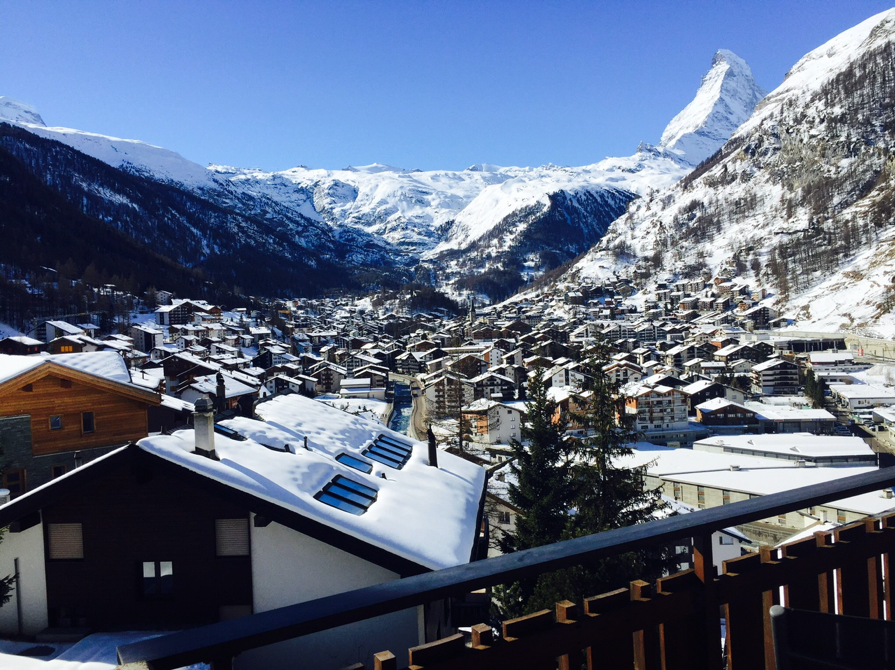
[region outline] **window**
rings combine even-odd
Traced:
[[[345,453],[337,455],[336,460],[339,462],[350,467],[365,473],[370,473],[372,470],[372,464],[368,462]]]
[[[510,525],[510,513],[507,511],[498,511],[498,524],[503,525]]]
[[[731,500],[731,496],[730,491],[726,490],[722,490],[722,504],[727,505],[725,504],[730,504]]]
[[[60,430],[63,428],[62,415],[51,415],[49,419],[49,424],[50,430]]]
[[[2,487],[10,491],[10,497],[14,498],[26,491],[26,471],[23,469],[8,469],[3,471],[2,476]]]
[[[146,561],[141,563],[141,588],[143,596],[154,597],[161,597],[173,594],[173,562],[169,561]]]
[[[57,465],[53,465],[51,471],[51,478],[54,479],[59,477],[65,474],[67,470],[67,466],[64,464]]]
[[[673,496],[675,500],[682,500],[682,487],[680,483],[674,481],[673,488]]]
[[[722,534],[723,535],[719,535],[719,545],[734,545],[734,538],[730,536]]]
[[[698,508],[705,508],[705,493],[704,486],[697,486],[697,496]]]
[[[342,476],[338,474],[332,481],[325,485],[324,489],[315,495],[316,499],[335,508],[357,515],[363,514],[376,499],[378,493],[375,489]]]
[[[782,514],[778,515],[778,524],[781,525],[786,525],[786,514]]]
[[[845,511],[840,509],[841,510],[837,510],[837,523],[840,524],[845,524],[846,522],[846,513]]]
[[[83,559],[83,532],[81,523],[52,523],[47,525],[48,557],[52,560],[72,560]]]
[[[220,557],[225,556],[246,556],[250,555],[249,546],[249,536],[248,519],[215,519],[216,555]]]
[[[404,442],[384,435],[381,435],[362,453],[370,459],[396,469],[401,469],[409,458],[412,451],[412,445]]]
[[[59,348],[60,353],[72,353],[73,351],[73,345],[63,345]]]
[[[93,433],[95,430],[95,417],[93,412],[83,412],[81,416],[82,422],[82,433],[85,434]]]

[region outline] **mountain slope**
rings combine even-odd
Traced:
[[[94,169],[43,175],[45,183],[57,185],[71,202],[80,202],[86,214],[114,221],[120,229],[145,243],[155,244],[180,263],[214,268],[236,281],[237,266],[265,277],[252,285],[269,286],[288,266],[317,285],[318,278],[341,283],[343,277],[317,271],[324,266],[348,265],[354,275],[366,268],[408,268],[423,260],[444,281],[494,268],[516,272],[524,263],[535,272],[555,267],[591,247],[634,198],[670,186],[690,171],[714,142],[720,144],[761,95],[746,64],[730,52],[718,52],[693,102],[670,123],[658,147],[642,144],[635,155],[575,168],[549,165],[535,168],[502,167],[480,164],[459,172],[406,170],[378,164],[334,170],[296,168],[276,173],[222,166],[201,167],[166,149],[144,143],[47,125],[34,109],[8,98],[0,98],[0,118],[33,135],[64,144],[141,182],[142,186]],[[21,135],[10,149],[36,173],[54,171],[55,163],[24,147]],[[169,188],[160,202],[160,188]],[[140,190],[153,181],[158,187]],[[196,219],[199,209],[207,213]]]
[[[895,285],[895,161],[892,156],[895,139],[895,9],[872,17],[806,55],[791,69],[782,85],[770,93],[719,152],[668,191],[635,202],[624,217],[613,223],[602,242],[572,271],[581,277],[630,273],[636,265],[657,277],[693,275],[705,267],[715,270],[728,267],[755,284],[766,284],[776,290],[778,305],[803,328],[842,328],[872,335],[895,335]]]
[[[106,222],[131,239],[180,265],[205,270],[210,277],[251,291],[315,293],[326,287],[353,285],[352,273],[338,270],[344,266],[346,257],[362,250],[336,239],[327,226],[279,212],[258,211],[249,214],[221,206],[180,188],[117,169],[58,142],[41,138],[21,128],[0,123],[0,147],[17,159],[26,170],[88,218]]]

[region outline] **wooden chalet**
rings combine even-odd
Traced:
[[[109,449],[146,436],[148,432],[148,409],[161,403],[158,393],[133,384],[123,359],[115,352],[69,354],[46,358],[0,356],[0,442],[3,446],[1,467],[3,486],[16,496],[63,474],[77,465],[95,458]]]

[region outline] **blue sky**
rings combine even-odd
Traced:
[[[629,155],[641,140],[656,142],[664,126],[692,97],[717,48],[728,48],[749,62],[760,85],[771,91],[800,56],[860,21],[889,7],[886,2],[827,0],[776,2],[718,0],[697,2],[502,0],[258,2],[26,2],[0,0],[0,93],[34,105],[47,123],[142,140],[170,148],[197,162],[281,170],[297,165],[332,168],[381,162],[407,168],[460,169],[478,161],[503,165],[584,165],[611,155]]]

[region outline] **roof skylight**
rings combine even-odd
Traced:
[[[341,463],[355,469],[368,474],[372,471],[372,464],[368,462],[345,453],[343,453],[336,456],[336,460]]]
[[[396,469],[402,468],[409,458],[412,451],[412,445],[396,439],[383,435],[379,435],[367,449],[362,453],[370,459]]]
[[[321,491],[315,495],[316,499],[338,509],[357,515],[362,515],[377,498],[377,491],[370,487],[359,483],[338,474],[331,482],[327,483]]]

